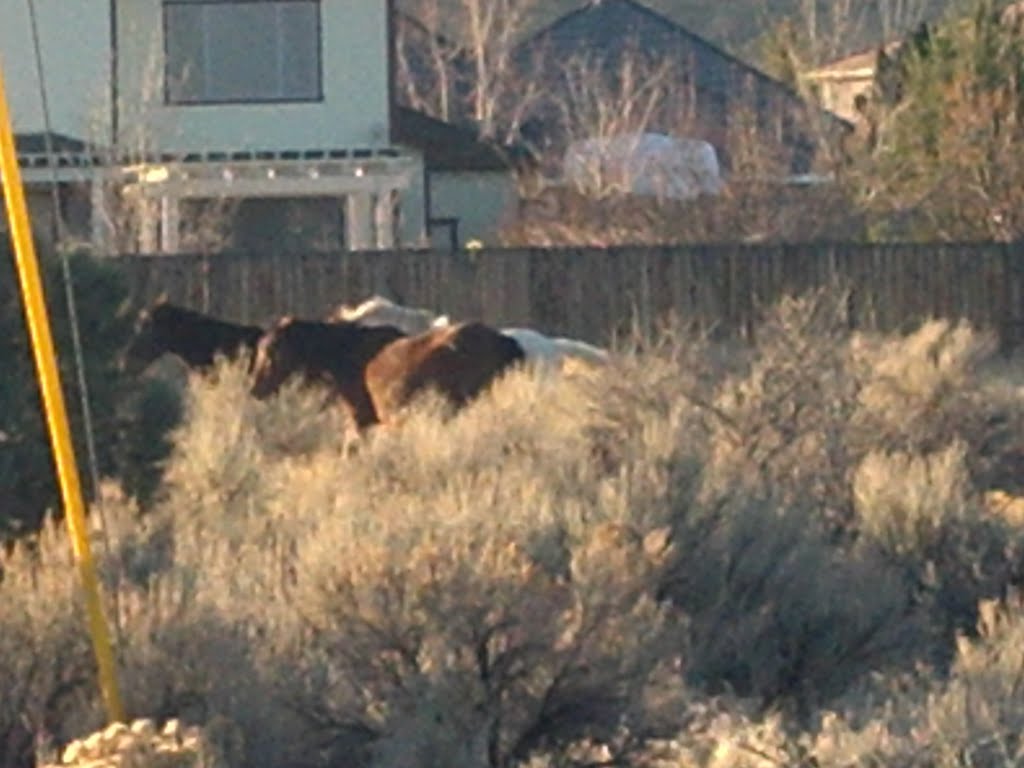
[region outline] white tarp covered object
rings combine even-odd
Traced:
[[[632,133],[603,138],[594,138],[576,141],[570,144],[565,155],[563,169],[564,180],[586,193],[600,193],[614,192],[682,200],[694,199],[703,194],[716,195],[722,190],[722,183],[717,154],[712,144],[702,140],[679,138],[657,133]]]

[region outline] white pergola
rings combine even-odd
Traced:
[[[314,197],[336,198],[344,208],[347,246],[350,250],[394,248],[396,201],[399,207],[403,192],[411,187],[419,168],[414,156],[395,148],[343,150],[211,153],[168,155],[111,165],[92,154],[56,155],[18,155],[23,177],[27,183],[80,183],[92,186],[92,242],[99,252],[105,252],[112,236],[103,215],[105,194],[110,185],[142,202],[136,208],[139,247],[142,252],[172,254],[179,251],[181,202],[188,199]]]
[[[414,157],[393,148],[315,152],[263,152],[195,154],[122,165],[110,172],[110,180],[125,193],[138,196],[145,203],[138,207],[139,248],[147,253],[176,253],[179,246],[181,201],[189,199],[227,198],[336,197],[344,207],[347,247],[351,250],[375,248],[387,249],[395,246],[395,203],[413,183],[417,165]]]

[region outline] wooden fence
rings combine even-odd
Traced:
[[[604,343],[635,321],[650,325],[670,311],[698,324],[742,331],[750,328],[762,310],[783,295],[844,281],[851,290],[849,314],[851,326],[883,330],[906,329],[928,316],[966,318],[978,326],[997,330],[1006,347],[1016,347],[1024,338],[1024,244],[981,244],[951,245],[869,245],[829,244],[789,246],[735,245],[657,248],[490,250],[457,253],[422,251],[278,255],[254,253],[159,256],[118,255],[113,262],[126,273],[135,299],[145,303],[165,291],[172,300],[236,321],[266,323],[286,313],[315,318],[341,302],[354,302],[378,292],[404,304],[427,307],[455,318],[475,318],[501,325],[527,325],[548,332]]]

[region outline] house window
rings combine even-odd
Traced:
[[[165,80],[166,102],[173,104],[195,104],[318,101],[322,98],[320,12],[320,0],[164,0]]]

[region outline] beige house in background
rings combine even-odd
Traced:
[[[36,0],[51,120],[49,142],[42,116],[29,20],[23,0],[0,0],[0,56],[4,62],[23,174],[31,190],[61,189],[63,218],[71,219],[64,200],[86,201],[88,230],[80,234],[100,252],[123,250],[168,254],[193,247],[188,235],[205,204],[230,200],[235,235],[224,247],[305,249],[307,240],[328,249],[384,249],[426,246],[437,219],[464,221],[459,237],[445,240],[450,247],[488,232],[504,212],[505,200],[495,190],[506,187],[512,171],[499,153],[445,123],[427,138],[412,112],[396,108],[393,96],[394,10],[389,0]],[[315,237],[286,239],[292,229],[313,232]],[[38,194],[36,207],[45,205],[50,195]],[[451,150],[439,160],[438,144]]]
[[[897,52],[905,40],[899,39],[845,57],[808,71],[801,75],[803,82],[817,90],[820,103],[826,109],[855,124],[859,124],[862,118],[856,107],[857,96],[867,95],[871,88],[875,77],[879,51],[891,56]],[[1004,5],[1000,12],[1001,23],[1008,25],[1019,25],[1024,23],[1024,0]]]
[[[816,91],[822,107],[855,125],[861,123],[862,117],[856,106],[858,96],[868,95],[874,82],[879,51],[879,46],[843,58],[806,72],[801,76],[805,84],[810,86]],[[901,45],[903,41],[893,41],[884,46],[885,53],[892,55]]]

